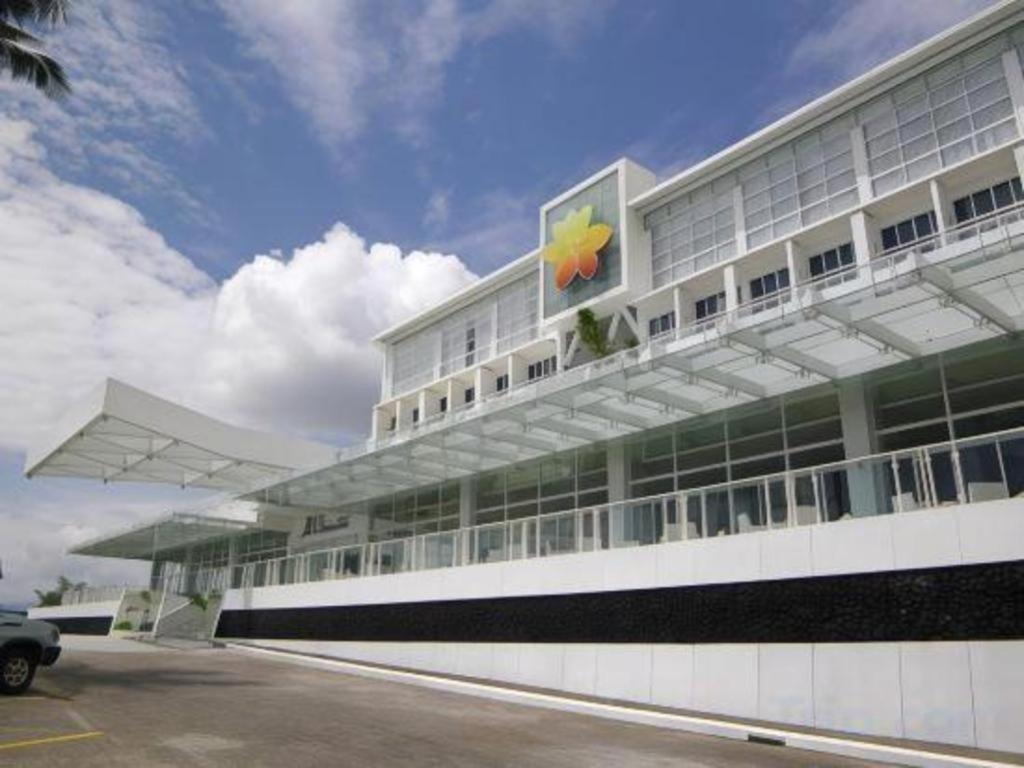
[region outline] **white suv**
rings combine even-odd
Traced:
[[[38,665],[49,666],[55,663],[60,655],[60,632],[56,626],[48,622],[30,619],[17,613],[0,612],[0,694],[13,695],[23,693],[31,684]]]

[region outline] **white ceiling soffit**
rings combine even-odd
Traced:
[[[957,242],[953,236],[939,249],[876,258],[866,265],[820,282],[797,286],[788,298],[744,306],[737,313],[694,332],[654,342],[487,399],[473,406],[395,436],[372,452],[346,452],[343,462],[269,485],[248,498],[285,505],[331,507],[429,483],[462,477],[569,448],[630,434],[743,403],[786,393],[984,340],[1018,333],[1024,326],[1024,221]]]
[[[91,478],[105,482],[126,481],[162,483],[240,492],[284,479],[297,471],[305,471],[337,461],[337,451],[330,446],[232,426],[109,378],[64,416],[51,438],[27,453],[25,475]]]

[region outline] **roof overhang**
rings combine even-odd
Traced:
[[[329,464],[338,457],[334,447],[233,426],[109,378],[66,414],[50,438],[28,453],[24,472],[31,478],[37,475],[88,478],[109,482],[118,481],[154,482],[240,492],[285,478],[295,472]]]
[[[743,403],[780,395],[985,340],[1018,334],[1024,327],[1024,221],[1013,221],[987,231],[960,231],[902,253],[881,256],[831,279],[800,285],[784,297],[750,305],[701,328],[687,330],[480,401],[467,409],[444,414],[369,450],[352,450],[335,465],[269,485],[248,498],[285,505],[332,507],[430,483],[458,478],[584,445],[627,435]]]
[[[176,512],[143,524],[124,529],[116,533],[88,541],[69,550],[70,554],[128,559],[153,560],[159,555],[227,536],[238,534],[257,527],[255,522],[187,513]]]

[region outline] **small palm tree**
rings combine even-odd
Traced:
[[[70,93],[71,88],[63,68],[56,60],[41,52],[41,41],[24,29],[25,22],[54,25],[65,21],[70,0],[0,0],[0,70],[7,69],[13,79],[31,82],[50,98],[64,97]]]

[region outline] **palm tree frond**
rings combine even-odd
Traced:
[[[51,57],[12,41],[0,40],[0,69],[8,69],[13,79],[30,82],[51,98],[61,98],[70,94],[71,89],[63,67]]]
[[[26,44],[37,47],[41,45],[41,41],[34,36],[20,28],[10,24],[0,19],[0,43],[7,41],[20,44]]]
[[[0,0],[0,20],[11,19],[18,23],[27,20],[39,23],[57,24],[66,21],[70,0]]]

